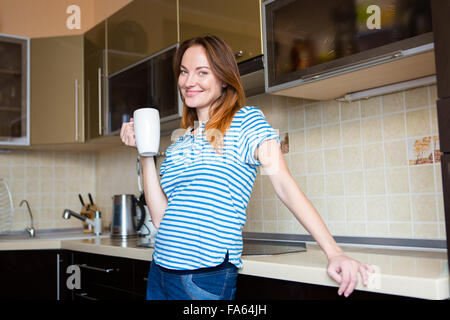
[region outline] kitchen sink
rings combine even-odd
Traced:
[[[85,233],[80,229],[50,229],[36,230],[35,237],[30,237],[28,233],[24,231],[16,231],[5,233],[0,233],[0,241],[7,241],[38,240],[62,240],[81,239],[85,239],[96,238],[95,234],[91,233]],[[100,238],[109,237],[109,233],[99,235]]]

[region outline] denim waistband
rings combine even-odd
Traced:
[[[228,261],[228,251],[223,262],[217,266],[211,267],[202,268],[190,270],[178,270],[168,269],[155,264],[156,265],[164,272],[181,275],[192,274],[206,273],[209,272],[217,271],[230,268],[236,268],[236,266]]]

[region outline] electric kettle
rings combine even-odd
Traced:
[[[114,238],[123,238],[122,239],[135,237],[139,236],[137,232],[141,228],[144,223],[145,215],[141,214],[139,218],[137,216],[137,212],[136,208],[139,207],[140,213],[145,212],[143,203],[132,194],[113,195],[113,209],[111,225],[111,237]]]

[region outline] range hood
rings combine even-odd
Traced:
[[[241,77],[242,84],[246,95],[246,98],[254,95],[265,93],[264,70],[263,55],[251,59],[240,63],[239,62],[238,66]]]

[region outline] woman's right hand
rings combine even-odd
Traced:
[[[136,147],[136,142],[134,128],[134,119],[132,118],[131,117],[130,122],[126,122],[122,123],[121,131],[120,132],[120,137],[122,141],[124,144],[129,146]]]

